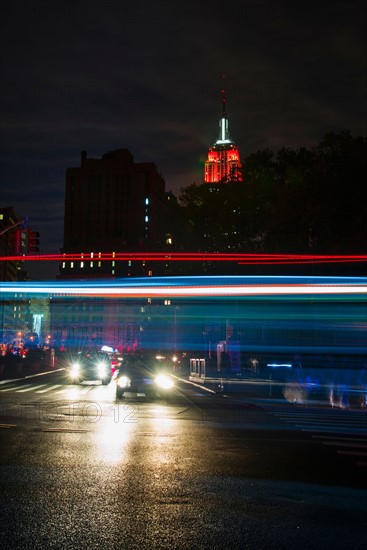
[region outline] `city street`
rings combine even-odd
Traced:
[[[185,382],[178,382],[174,396],[167,400],[147,401],[143,395],[131,394],[116,402],[113,383],[107,386],[91,381],[78,385],[66,385],[62,372],[58,372],[0,384],[1,491],[2,531],[0,543],[3,548],[191,548],[321,548],[327,544],[334,548],[364,548],[367,534],[367,445],[366,412],[287,404],[271,398],[218,396]]]

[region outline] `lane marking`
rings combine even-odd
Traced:
[[[45,384],[41,384],[43,385],[39,385],[35,386],[33,385],[24,389],[18,390],[16,390],[16,393],[24,393],[29,391],[33,391],[36,389],[34,388],[39,388],[47,385]]]
[[[45,429],[42,429],[41,432],[66,433],[85,433],[90,431],[91,430],[81,429],[77,429],[59,428],[49,428]]]
[[[86,388],[85,388],[81,390],[79,390],[79,394],[82,395],[89,393],[93,388],[94,387],[88,387]]]
[[[35,393],[39,393],[40,394],[45,393],[61,386],[61,384],[57,384],[57,385],[52,386],[44,389],[35,391]]]

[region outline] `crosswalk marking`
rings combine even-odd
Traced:
[[[261,404],[266,411],[271,413],[276,417],[284,421],[290,426],[309,434],[325,446],[333,448],[338,455],[353,458],[357,467],[367,467],[367,462],[356,460],[360,457],[367,456],[367,452],[363,451],[367,448],[367,416],[366,411],[354,410],[350,410],[340,411],[339,409],[333,410],[322,409],[316,410],[311,410],[300,407],[294,408],[282,407],[277,409],[273,404]]]
[[[363,426],[363,428],[353,427],[352,425],[348,426],[334,426],[326,425],[316,426],[312,424],[294,424],[294,427],[299,428],[303,431],[307,432],[311,431],[312,432],[322,432],[340,434],[347,434],[351,433],[356,434],[363,434],[367,432]]]
[[[96,389],[103,394],[105,390],[105,387],[93,385],[89,386],[70,385],[56,384],[51,385],[49,384],[20,384],[13,386],[0,389],[0,394],[5,392],[12,393],[24,393],[33,392],[37,394],[44,394],[50,392],[56,395],[61,394],[69,394],[74,392],[79,395],[85,395],[91,391]]]
[[[17,388],[22,387],[20,386],[10,386],[12,387],[5,388],[0,390],[1,393],[5,392],[9,392],[13,391]]]
[[[40,394],[48,392],[52,390],[61,386],[61,384],[56,384],[58,385],[54,385],[41,390],[38,390],[34,393],[40,393]]]
[[[41,384],[43,385],[38,385],[36,386],[32,385],[23,389],[15,390],[16,393],[23,393],[36,390],[35,389],[35,388],[39,388],[44,386],[47,384]]]
[[[88,393],[94,388],[92,387],[88,387],[86,388],[85,388],[81,390],[79,390],[79,394],[83,395]]]

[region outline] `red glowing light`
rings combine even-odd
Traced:
[[[197,253],[193,252],[181,253],[172,253],[168,254],[165,252],[141,253],[111,252],[109,253],[98,253],[98,261],[162,261],[166,262],[177,261],[197,261],[201,262],[205,261],[216,262],[233,262],[243,265],[254,264],[258,265],[273,264],[277,265],[288,264],[328,263],[355,262],[367,262],[367,255],[317,255],[295,254],[252,254],[230,253]],[[68,253],[27,255],[1,256],[0,261],[79,261],[86,260],[93,257],[93,253],[87,253]]]
[[[228,148],[220,147],[216,148],[209,148],[208,157],[205,163],[204,178],[205,183],[217,183],[226,180],[232,180],[242,181],[241,167],[241,163],[238,148],[232,145]]]

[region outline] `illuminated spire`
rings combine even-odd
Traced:
[[[225,117],[226,119],[226,104],[225,85],[225,75],[223,75],[222,78],[221,94],[222,100],[222,118]]]
[[[221,93],[222,103],[222,112],[219,124],[219,128],[220,128],[218,140],[217,139],[216,144],[228,144],[232,143],[229,135],[228,126],[228,118],[226,112],[226,101],[225,86],[224,81],[225,77],[223,74],[222,79]]]
[[[205,163],[204,174],[204,183],[219,183],[229,181],[242,181],[241,166],[241,162],[238,149],[230,137],[228,129],[228,119],[226,111],[226,94],[224,81],[225,77],[222,75],[221,90],[222,111],[219,123],[219,136],[217,140],[209,150],[207,159]]]

